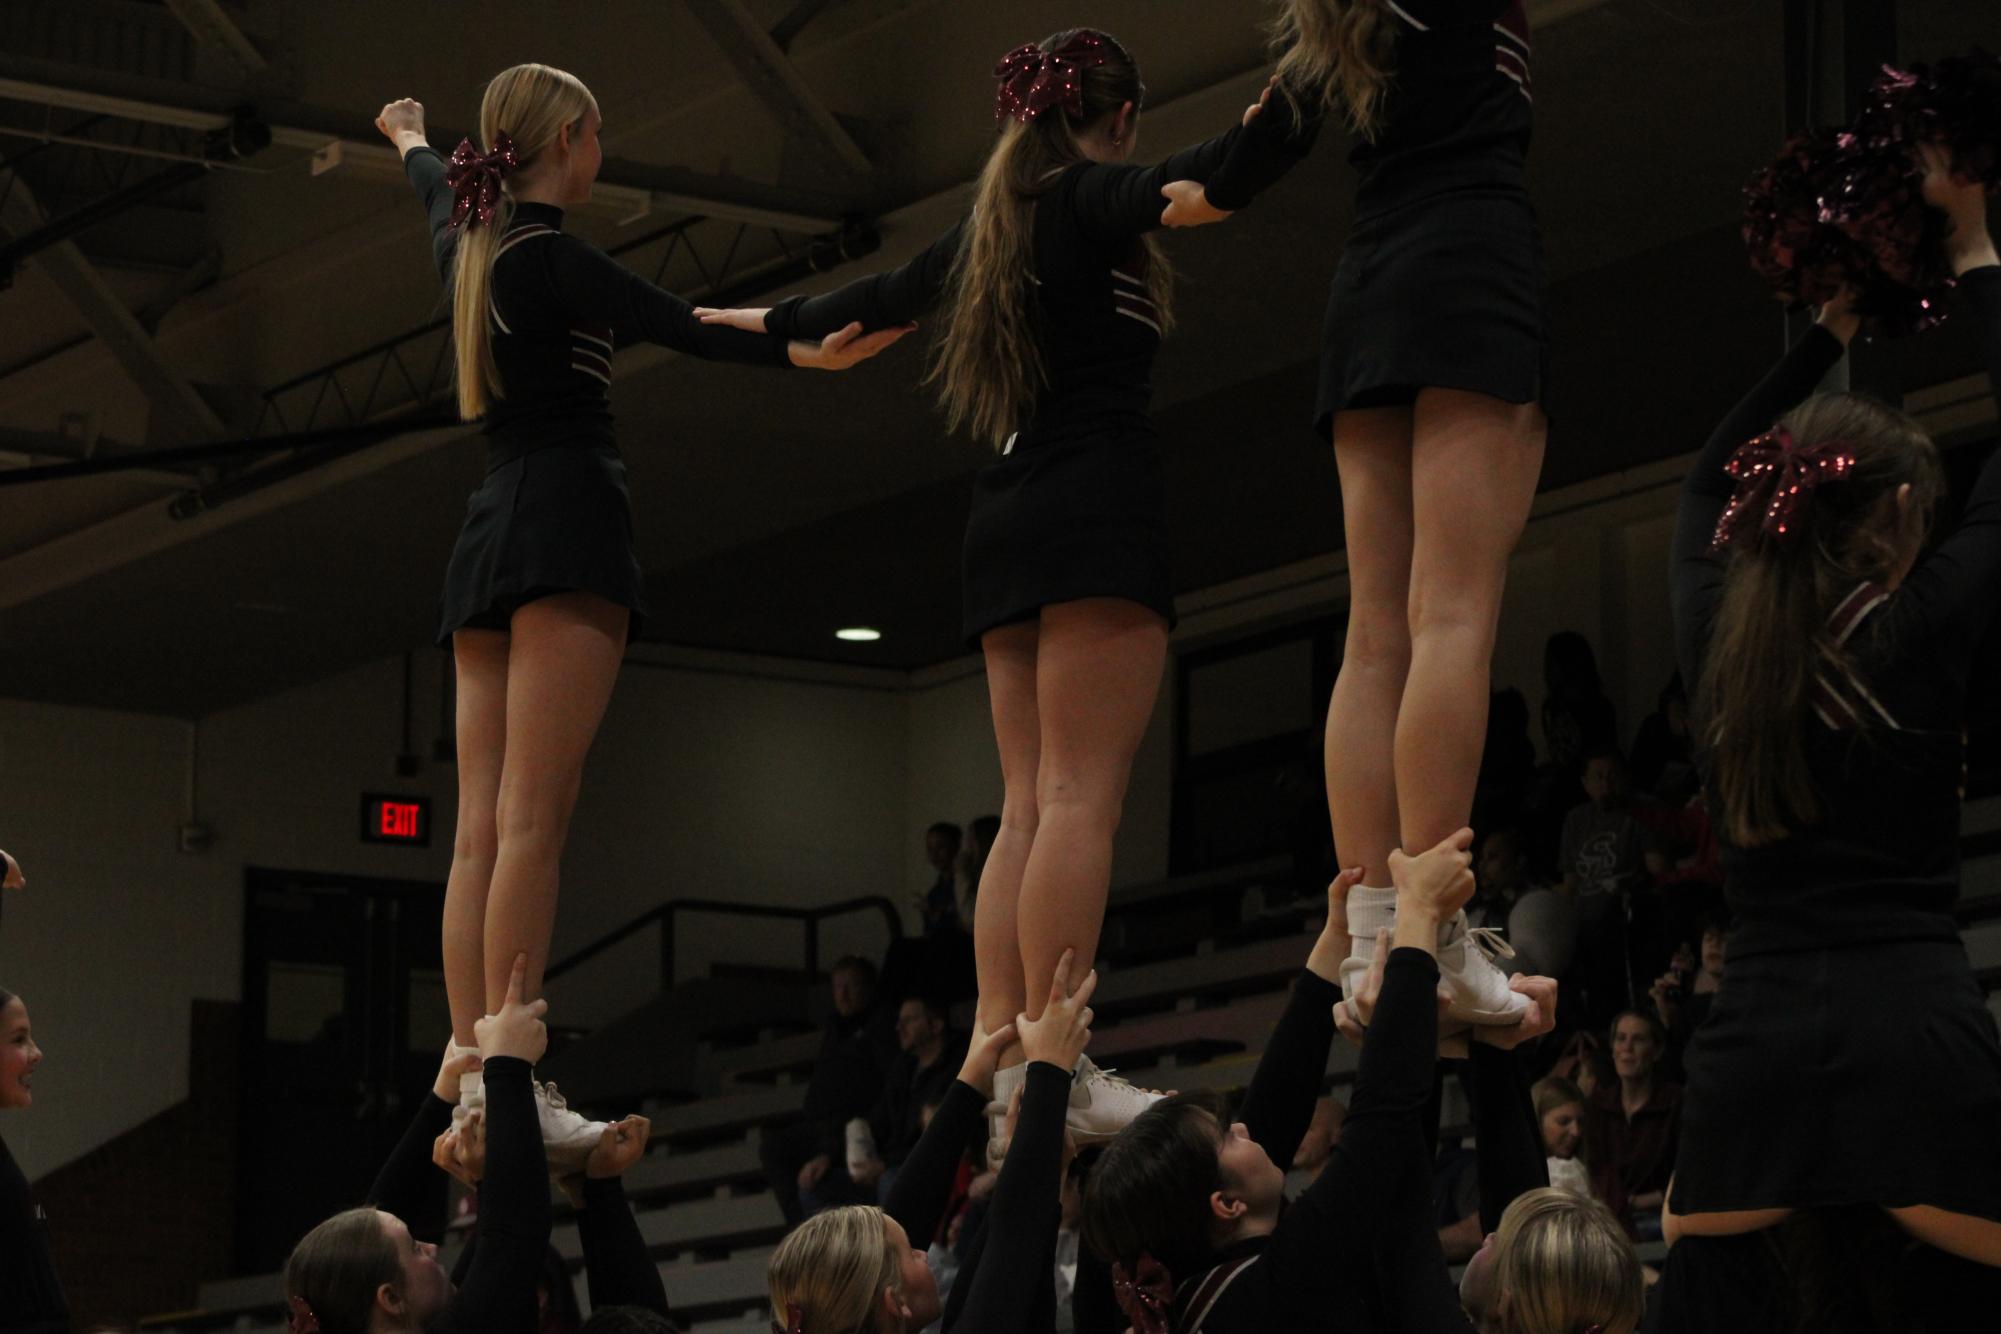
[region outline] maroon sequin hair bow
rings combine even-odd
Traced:
[[[1168,1312],[1173,1296],[1174,1284],[1168,1270],[1150,1255],[1142,1252],[1129,1272],[1122,1262],[1115,1262],[1112,1271],[1115,1300],[1131,1325],[1135,1334],[1168,1334]]]
[[[301,1297],[294,1295],[288,1298],[288,1314],[287,1325],[289,1334],[318,1334],[320,1326],[318,1319],[306,1301]]]
[[[492,225],[505,177],[520,166],[512,140],[504,131],[496,136],[493,152],[481,154],[470,138],[463,138],[449,159],[446,181],[455,194],[450,222],[450,228]]]
[[[1794,538],[1800,517],[1820,483],[1844,478],[1857,462],[1851,445],[1830,440],[1800,447],[1783,425],[1739,447],[1726,464],[1726,471],[1736,482],[1736,489],[1717,525],[1711,547],[1712,553],[1723,550],[1737,538],[1751,512],[1759,511],[1758,525],[1781,546]]]
[[[803,1334],[804,1327],[803,1310],[798,1302],[789,1302],[786,1308],[787,1321],[782,1331],[773,1323],[774,1334]]]
[[[1026,125],[1053,107],[1059,107],[1074,120],[1084,116],[1083,77],[1086,71],[1107,63],[1114,58],[1104,35],[1084,29],[1054,51],[1045,51],[1035,44],[1027,44],[1008,53],[995,68],[998,85],[996,120],[1010,117]]]

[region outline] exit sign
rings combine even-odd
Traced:
[[[361,837],[364,842],[384,843],[411,846],[428,846],[430,839],[430,801],[427,797],[377,794],[363,794],[361,808]]]

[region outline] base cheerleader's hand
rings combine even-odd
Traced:
[[[424,110],[422,104],[414,99],[405,98],[385,104],[375,120],[376,128],[395,145],[400,153],[407,154],[413,147],[428,146],[425,129]]]
[[[864,333],[862,323],[854,322],[817,343],[795,340],[789,345],[792,364],[802,368],[832,371],[844,371],[878,354],[916,328],[915,323]]]
[[[1350,891],[1362,878],[1363,868],[1351,868],[1340,872],[1327,888],[1328,917],[1306,961],[1306,968],[1326,981],[1339,986],[1341,965],[1352,952],[1353,945],[1348,928],[1346,904]]]
[[[995,1073],[1000,1057],[1006,1048],[1016,1038],[1016,1024],[1005,1024],[993,1034],[985,1033],[976,1016],[973,1033],[957,1079],[991,1100]]]
[[[1096,970],[1088,972],[1072,991],[1069,978],[1075,955],[1074,950],[1066,950],[1053,972],[1049,997],[1041,1018],[1032,1021],[1025,1013],[1017,1017],[1015,1027],[1027,1059],[1053,1065],[1072,1074],[1088,1044],[1093,1013],[1087,1003],[1097,984]]]
[[[1528,997],[1531,1003],[1517,1023],[1509,1026],[1489,1025],[1475,1025],[1471,1032],[1472,1039],[1504,1050],[1510,1050],[1552,1031],[1555,1025],[1558,985],[1554,978],[1516,974],[1510,978],[1510,989]]]
[[[0,888],[9,889],[24,889],[27,883],[23,872],[19,864],[10,854],[0,850]]]
[[[1168,202],[1161,215],[1162,225],[1171,228],[1185,228],[1219,223],[1233,215],[1229,212],[1209,205],[1204,184],[1190,179],[1166,183],[1161,189],[1161,194]]]

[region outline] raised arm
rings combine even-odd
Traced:
[[[485,1160],[476,1233],[477,1252],[448,1310],[446,1328],[492,1334],[533,1334],[537,1325],[535,1291],[551,1231],[548,1170],[532,1092],[532,1066],[546,1048],[545,1001],[522,1002],[527,960],[521,955],[515,962],[507,995],[498,1014],[479,1019],[474,1032],[482,1054],[486,1105]]]
[[[963,219],[919,254],[897,268],[866,276],[818,297],[796,296],[783,300],[765,314],[765,328],[781,337],[816,340],[856,322],[869,333],[908,324],[934,307],[942,295],[962,242],[965,226]]]
[[[457,234],[449,228],[453,199],[452,192],[446,182],[447,160],[429,145],[426,134],[424,107],[414,99],[401,99],[384,105],[374,124],[402,155],[403,165],[425,209],[430,228],[434,260],[442,280],[449,281]]]
[[[1321,1092],[1335,1029],[1332,1008],[1340,999],[1339,968],[1351,949],[1344,910],[1348,892],[1361,872],[1344,870],[1328,888],[1328,916],[1303,969],[1295,979],[1287,1007],[1269,1039],[1248,1088],[1241,1116],[1248,1134],[1281,1169],[1289,1167],[1311,1121],[1314,1105]]]
[[[1060,1186],[1065,1167],[1065,1125],[1071,1079],[1089,1039],[1092,1013],[1087,1004],[1097,982],[1092,971],[1072,990],[1069,982],[1074,953],[1066,951],[1054,971],[1049,1000],[1039,1020],[1017,1019],[1016,1028],[1028,1062],[1019,1115],[985,1228],[985,1243],[976,1272],[957,1281],[969,1285],[964,1314],[949,1334],[1016,1334],[1035,1327],[1032,1320],[1053,1318],[1052,1268],[1056,1233],[1060,1225]]]
[[[433,1151],[437,1138],[451,1128],[454,1103],[458,1096],[460,1075],[477,1067],[478,1057],[469,1053],[460,1057],[449,1043],[438,1075],[399,1142],[381,1168],[365,1199],[367,1203],[409,1222],[421,1213],[427,1199],[434,1199],[441,1182],[435,1174]]]
[[[644,1157],[651,1124],[644,1116],[630,1116],[606,1126],[588,1158],[582,1178],[566,1178],[561,1184],[575,1207],[592,1309],[621,1305],[641,1307],[672,1318],[658,1268],[651,1260],[623,1187],[623,1173]]]
[[[1910,575],[1898,595],[1923,631],[1959,667],[1968,664],[2001,603],[2001,450],[1987,459],[1955,529]],[[1992,391],[2001,403],[2001,262],[1989,232],[1985,191],[1979,184],[1959,182],[1936,153],[1928,161],[1926,197],[1946,212],[1951,228],[1946,245],[1979,337]]]
[[[1722,588],[1723,560],[1709,554],[1715,528],[1736,486],[1724,469],[1732,454],[1743,444],[1769,430],[1779,418],[1810,396],[1832,367],[1840,361],[1859,323],[1843,304],[1824,309],[1818,322],[1720,423],[1703,448],[1684,483],[1678,509],[1671,559],[1671,589],[1678,663],[1686,681],[1698,682],[1709,618]]]

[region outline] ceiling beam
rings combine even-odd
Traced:
[[[819,233],[837,226],[849,209],[845,200],[829,195],[670,167],[607,159],[593,190],[593,201],[625,215],[627,221],[658,211],[683,212],[799,232]],[[191,107],[8,75],[11,59],[0,59],[0,98],[207,132],[224,129],[235,123],[230,112]],[[401,175],[401,157],[394,148],[345,116],[292,107],[284,122],[270,125],[273,144],[320,155],[332,166],[349,164]]]
[[[865,176],[874,172],[873,164],[831,111],[820,100],[777,42],[756,20],[741,0],[687,0],[688,7],[753,91],[775,115],[787,133],[815,145],[831,157],[840,175]]]
[[[166,6],[181,23],[199,40],[219,49],[247,76],[262,73],[268,66],[267,60],[216,0],[165,0]]]
[[[790,45],[797,35],[826,9],[841,0],[797,0],[793,9],[772,28],[769,35],[774,44],[782,50],[789,51]]]
[[[225,424],[199,393],[168,364],[149,333],[72,241],[62,240],[37,252],[32,261],[80,314],[152,405],[156,433],[162,440],[204,440],[225,434]],[[24,179],[11,172],[0,174],[0,240],[15,241],[41,230],[47,221]]]

